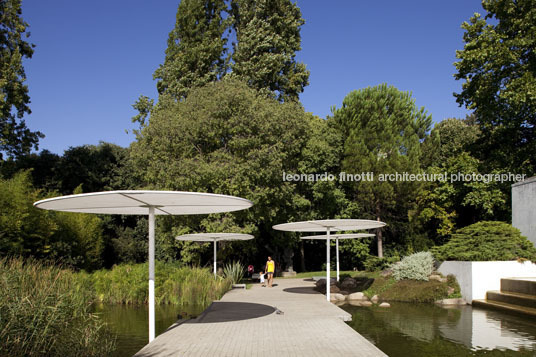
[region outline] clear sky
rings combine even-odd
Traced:
[[[155,99],[157,94],[152,74],[164,58],[168,34],[174,26],[178,0],[101,0],[83,1],[61,0],[23,0],[23,17],[30,26],[30,41],[36,45],[34,57],[24,63],[30,92],[32,114],[25,118],[29,129],[42,131],[47,136],[40,141],[40,148],[60,154],[70,147],[102,141],[128,146],[135,138],[124,130],[134,128],[130,118],[137,113],[131,107],[141,93]],[[461,23],[469,19],[474,12],[484,13],[479,0],[456,0],[446,1],[412,0],[407,1],[297,0],[306,23],[302,28],[302,51],[297,54],[298,61],[304,62],[311,73],[310,83],[300,97],[306,110],[324,118],[331,113],[331,106],[340,107],[344,98],[350,91],[387,82],[403,91],[411,91],[418,106],[424,106],[437,122],[449,117],[464,117],[468,112],[458,106],[452,94],[460,90],[461,82],[453,80],[455,51],[463,48]]]

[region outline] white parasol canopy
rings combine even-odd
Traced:
[[[301,232],[319,232],[326,231],[326,299],[330,302],[330,232],[360,230],[378,228],[382,227],[386,225],[384,222],[371,220],[357,219],[331,219],[329,220],[317,220],[294,222],[275,225],[274,224],[273,229],[284,231]]]
[[[364,233],[357,233],[353,234],[334,234],[329,236],[336,240],[336,268],[337,272],[336,277],[337,281],[339,281],[339,239],[351,239],[369,237],[374,237],[376,234]],[[327,239],[327,235],[312,235],[310,236],[304,236],[299,238],[303,240],[308,239]]]
[[[81,213],[139,215],[149,215],[149,221],[149,339],[149,343],[155,338],[154,289],[155,245],[155,215],[171,215],[204,214],[235,211],[250,208],[254,204],[247,199],[231,196],[216,194],[192,192],[169,191],[133,190],[121,190],[63,196],[42,200],[34,203],[34,207],[50,210]]]
[[[213,242],[214,258],[214,274],[216,277],[217,271],[217,242],[220,241],[246,240],[250,240],[255,237],[249,234],[233,233],[198,233],[194,234],[187,234],[175,237],[176,240],[188,241],[207,242]]]

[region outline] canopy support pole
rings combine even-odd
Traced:
[[[149,343],[155,339],[155,297],[154,293],[155,267],[155,208],[151,206],[149,209],[149,246],[148,250],[149,260]]]
[[[330,229],[328,226],[327,228],[326,250],[326,298],[329,303],[330,300],[330,249]]]
[[[337,275],[336,273],[337,283],[339,280],[339,241],[337,237],[336,239],[336,263]]]
[[[214,248],[213,246],[214,253],[213,251],[214,257],[214,275],[216,278],[217,274],[217,242],[218,241],[214,240]]]

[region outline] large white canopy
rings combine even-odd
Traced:
[[[171,215],[204,214],[235,211],[251,207],[253,203],[247,199],[231,196],[216,194],[192,192],[170,191],[161,191],[123,190],[121,191],[110,191],[63,196],[42,200],[37,202],[33,205],[43,209],[70,212],[110,214],[137,215],[147,215],[149,206],[155,208],[155,215]]]
[[[235,211],[250,208],[254,204],[247,199],[231,196],[216,194],[192,192],[169,191],[133,190],[121,190],[63,196],[42,200],[34,203],[34,206],[43,209],[67,212],[102,214],[149,215],[149,228],[149,242],[148,246],[149,276],[149,343],[155,338],[155,314],[154,310],[155,300],[154,290],[155,264],[155,215],[171,215],[204,214]]]
[[[360,219],[331,219],[329,220],[317,220],[294,222],[275,225],[274,224],[273,229],[285,231],[302,232],[325,232],[328,228],[330,232],[358,230],[378,228],[385,226],[386,224],[380,221]]]
[[[187,234],[176,237],[176,240],[190,241],[205,242],[213,242],[213,256],[214,254],[213,272],[216,277],[217,271],[217,242],[220,241],[245,240],[249,240],[254,238],[251,234],[231,233],[197,233],[195,234]]]
[[[353,233],[349,234],[331,234],[330,237],[332,239],[351,239],[369,237],[374,237],[375,235],[376,234],[364,233]],[[308,239],[320,239],[324,240],[328,238],[327,235],[313,235],[309,236],[303,236],[299,238],[303,240]]]
[[[317,220],[294,222],[275,225],[274,224],[273,229],[284,231],[299,232],[326,232],[326,299],[330,302],[330,246],[331,232],[344,231],[361,230],[377,228],[380,228],[386,225],[384,222],[371,220],[359,219],[330,219],[328,220]],[[336,237],[337,255],[337,281],[339,278],[338,255],[338,240]]]
[[[225,241],[240,240],[249,240],[254,238],[254,236],[249,234],[233,233],[196,233],[194,234],[187,234],[176,237],[176,240],[192,241],[203,242]]]

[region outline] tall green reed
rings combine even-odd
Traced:
[[[30,260],[1,258],[0,263],[0,355],[17,356],[71,356],[75,355],[88,356],[102,356],[110,354],[115,348],[115,339],[107,330],[106,326],[97,316],[90,313],[90,305],[94,294],[87,274],[74,275],[72,271]]]
[[[232,263],[226,264],[223,269],[223,275],[233,283],[231,284],[236,284],[240,282],[244,276],[245,272],[245,269],[243,265],[239,262],[234,262]]]

